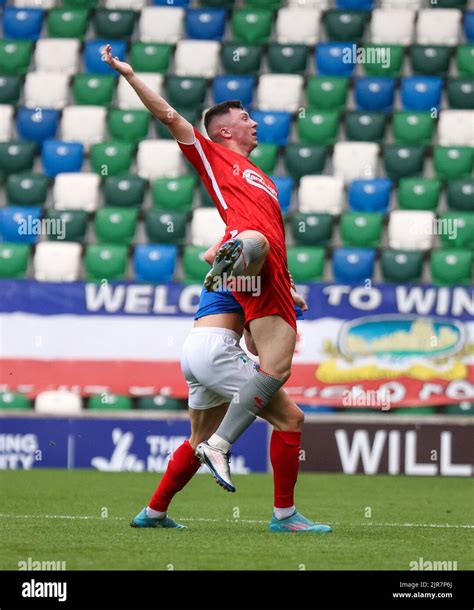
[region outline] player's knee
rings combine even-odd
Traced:
[[[292,401],[291,409],[290,407],[287,412],[285,424],[286,424],[287,430],[292,431],[300,432],[302,430],[304,422],[304,414],[302,410]]]

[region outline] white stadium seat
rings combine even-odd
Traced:
[[[320,39],[320,27],[321,15],[320,11],[310,8],[283,8],[278,11],[276,22],[276,39],[279,44],[299,44],[314,45]]]
[[[334,147],[333,162],[333,171],[335,175],[342,176],[346,184],[355,179],[361,178],[371,178],[376,177],[379,148],[378,144],[371,142],[337,142]]]
[[[212,78],[217,74],[219,62],[220,43],[216,41],[194,40],[181,40],[177,45],[175,55],[175,74],[178,76],[194,76],[199,77]]]
[[[81,245],[77,243],[56,241],[45,241],[37,244],[33,261],[34,277],[37,281],[56,282],[66,282],[75,281],[79,278],[81,261]]]
[[[260,110],[269,111],[283,111],[296,112],[300,106],[304,82],[303,76],[299,75],[283,74],[265,74],[260,77],[257,89],[257,106]]]
[[[425,0],[381,0],[381,8],[386,9],[404,9],[419,10],[425,4]]]
[[[148,139],[140,142],[136,159],[138,175],[143,178],[151,180],[156,178],[175,177],[181,174],[183,170],[182,152],[174,140],[164,140]]]
[[[374,9],[372,13],[371,28],[371,42],[377,44],[391,44],[408,45],[412,43],[414,35],[414,26],[415,12],[409,9]]]
[[[175,44],[182,38],[185,12],[184,9],[177,7],[164,7],[146,6],[141,12],[139,23],[139,37],[142,42],[157,42]]]
[[[80,41],[75,39],[47,38],[38,40],[36,46],[34,58],[37,70],[44,72],[56,72],[71,75],[78,72],[80,53]]]
[[[216,243],[225,234],[225,226],[216,208],[199,208],[194,211],[191,223],[191,239],[192,245],[202,247],[209,247]]]
[[[135,91],[124,78],[120,78],[118,82],[117,93],[117,106],[121,109],[144,109],[143,103],[138,96]],[[136,73],[141,80],[156,93],[161,95],[164,78],[162,74],[154,73]]]
[[[309,8],[313,9],[324,10],[331,8],[331,0],[288,0],[288,6],[292,8],[309,9]]]
[[[106,126],[107,108],[100,106],[67,106],[63,112],[61,123],[62,140],[77,141],[83,143],[86,152],[91,145],[103,141],[106,135]]]
[[[36,8],[45,10],[49,10],[58,6],[59,4],[59,0],[14,0],[13,5],[17,8]]]
[[[433,245],[434,222],[435,214],[430,211],[395,210],[390,213],[388,225],[388,233],[389,247],[398,250],[408,250],[421,251],[430,250]]]
[[[68,87],[69,77],[67,74],[46,72],[35,71],[29,72],[26,76],[24,88],[25,106],[31,108],[42,108],[61,109],[66,106],[68,97]]]
[[[81,172],[76,173],[72,172],[58,174],[54,182],[53,191],[53,200],[55,209],[70,210],[84,210],[88,212],[93,212],[99,207],[100,183],[101,180],[99,175],[95,173]]]
[[[333,215],[337,215],[341,214],[344,204],[344,184],[342,178],[336,176],[306,175],[301,178],[298,194],[299,205],[298,208],[301,213],[311,213],[315,212],[322,213],[328,213]]]
[[[416,43],[426,45],[434,44],[439,45],[454,46],[458,44],[459,40],[462,14],[460,10],[454,9],[438,9],[434,10],[429,8],[419,11],[416,29]]]
[[[438,138],[440,146],[465,146],[474,147],[474,110],[441,110],[438,125]]]
[[[105,8],[113,10],[118,10],[125,9],[139,11],[143,9],[147,4],[147,0],[105,0]]]
[[[82,400],[80,396],[72,392],[64,390],[55,390],[51,391],[45,391],[38,393],[35,402],[35,410],[37,413],[53,415],[72,415],[81,413],[82,409]]]
[[[11,140],[13,135],[13,123],[14,107],[13,105],[1,104],[0,107],[0,141],[5,142]]]

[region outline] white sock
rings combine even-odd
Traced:
[[[293,506],[285,508],[280,508],[274,507],[274,513],[275,517],[279,520],[284,519],[290,516],[294,513],[296,509],[294,505]]]
[[[147,506],[146,509],[146,513],[147,517],[152,518],[156,518],[160,519],[165,518],[167,513],[165,512],[155,510]]]
[[[230,449],[231,445],[232,444],[222,438],[216,434],[213,434],[208,441],[208,444],[211,446],[224,451],[225,452],[226,452]]]

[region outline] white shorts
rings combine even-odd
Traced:
[[[189,387],[189,407],[196,409],[208,409],[231,401],[234,396],[245,382],[254,376],[258,370],[258,365],[248,357],[239,344],[240,338],[237,333],[229,329],[210,327],[194,327],[184,342],[181,359],[181,368]]]

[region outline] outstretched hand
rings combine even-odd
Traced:
[[[307,311],[308,310],[308,306],[304,298],[292,288],[290,289],[294,304],[300,307],[303,312]]]
[[[133,69],[128,63],[120,61],[118,57],[112,57],[112,49],[110,44],[107,44],[103,52],[102,59],[123,76],[126,78],[130,78],[134,73]]]

